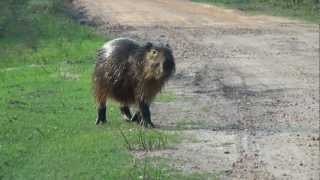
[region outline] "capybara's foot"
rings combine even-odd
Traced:
[[[106,119],[102,119],[96,118],[96,125],[103,124],[107,122]]]
[[[144,121],[142,117],[140,112],[138,112],[140,111],[136,112],[133,116],[131,120],[133,122],[135,122],[141,125],[141,126],[154,128],[155,127],[153,123],[150,121]]]
[[[140,122],[140,125],[146,128],[155,128],[155,125],[150,121],[144,121],[143,118]]]
[[[121,108],[120,106],[120,111],[125,120],[130,121],[131,121],[132,117],[130,109],[128,106],[122,106]]]
[[[140,124],[140,123],[142,119],[140,112],[139,111],[135,113],[131,119],[132,122],[136,122]]]
[[[143,101],[141,101],[139,105],[139,109],[141,113],[142,119],[141,117],[140,125],[144,126],[145,127],[149,127],[153,128],[154,126],[154,125],[151,121],[150,112],[149,105]]]
[[[104,106],[100,106],[98,109],[96,121],[96,125],[101,124],[103,124],[107,122],[106,117],[106,107]]]

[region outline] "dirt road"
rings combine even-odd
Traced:
[[[214,173],[223,179],[319,179],[319,64],[318,53],[319,43],[318,26],[280,18],[264,16],[248,16],[240,12],[207,5],[197,4],[184,0],[116,0],[75,0],[74,5],[78,8],[82,7],[86,15],[85,21],[93,22],[101,30],[116,37],[121,36],[134,38],[142,42],[150,41],[169,43],[173,47],[176,58],[177,71],[175,76],[165,90],[173,93],[178,97],[172,103],[157,102],[152,106],[153,120],[161,129],[172,129],[184,134],[185,140],[175,148],[149,153],[149,156],[169,157],[173,166],[186,172],[205,172]]]

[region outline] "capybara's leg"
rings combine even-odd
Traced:
[[[97,110],[97,114],[96,123],[97,125],[101,123],[102,124],[106,122],[107,121],[106,118],[106,112],[107,106],[106,108],[106,103],[100,103],[98,106]]]
[[[132,116],[131,121],[134,122],[140,123],[141,121],[141,113],[138,111]]]
[[[130,110],[128,106],[121,106],[120,109],[121,113],[127,121],[129,121],[133,118],[132,117]]]
[[[140,102],[139,104],[139,108],[142,115],[142,119],[140,123],[142,125],[145,127],[148,127],[150,124],[150,127],[154,127],[154,125],[151,121],[151,116],[149,108],[149,105],[144,102]]]

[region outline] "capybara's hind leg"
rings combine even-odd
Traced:
[[[134,122],[140,123],[142,118],[141,117],[141,113],[138,111],[132,116],[131,121]]]
[[[121,113],[127,121],[135,122],[140,123],[141,121],[141,113],[138,111],[132,115],[129,107],[127,106],[121,106],[120,109]]]
[[[96,124],[99,125],[97,124],[102,124],[106,122],[107,121],[106,116],[106,112],[107,106],[106,108],[106,103],[100,103],[97,108],[97,113]]]
[[[154,125],[151,121],[151,114],[149,109],[149,105],[144,102],[140,102],[139,104],[139,108],[142,115],[142,121],[141,119],[140,124],[144,126],[144,127],[148,127],[149,126],[153,128],[154,126]]]
[[[120,109],[121,113],[126,120],[129,121],[130,121],[132,117],[130,109],[128,106],[121,106]]]

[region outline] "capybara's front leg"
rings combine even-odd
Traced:
[[[131,111],[130,110],[128,106],[121,106],[120,109],[121,113],[126,120],[129,121],[132,119]]]
[[[96,125],[105,123],[106,122],[107,122],[106,116],[106,112],[107,106],[106,108],[106,103],[101,103],[98,105],[97,112]]]
[[[142,119],[140,123],[142,125],[145,127],[148,127],[150,124],[150,128],[151,126],[153,129],[154,125],[151,121],[151,115],[150,111],[149,106],[148,104],[142,101],[142,102],[139,103],[139,108],[142,115]]]

